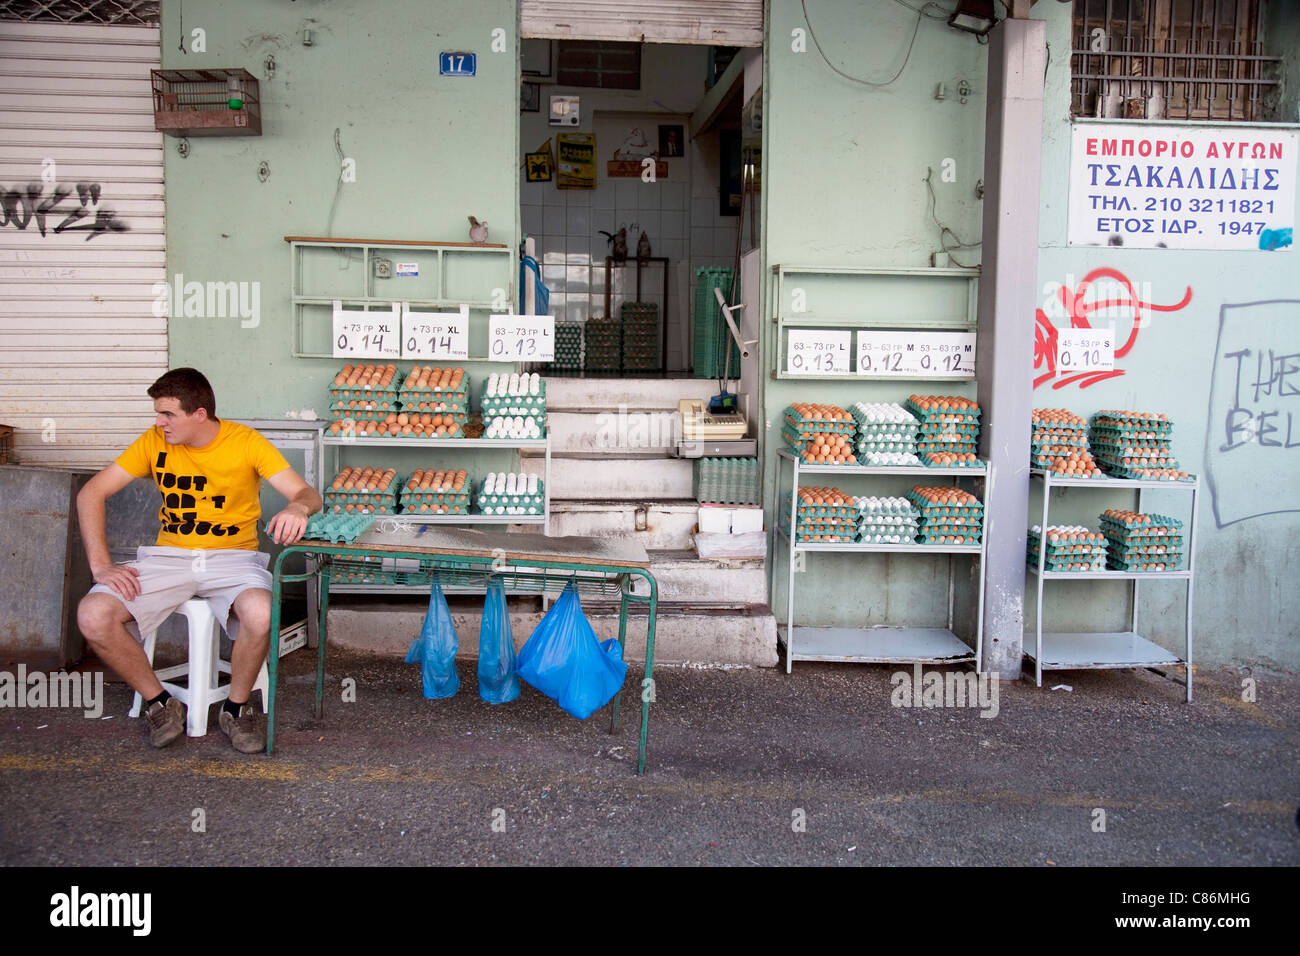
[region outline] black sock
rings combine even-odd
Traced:
[[[227,698],[223,704],[223,709],[233,717],[239,718],[240,709],[247,701],[236,703]]]
[[[170,693],[164,689],[158,696],[146,702],[145,709],[151,707],[156,703],[161,703],[165,705],[166,701],[171,697]]]

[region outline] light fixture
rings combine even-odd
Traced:
[[[986,35],[997,23],[993,0],[959,0],[956,9],[948,19],[948,24],[956,29],[982,36]]]

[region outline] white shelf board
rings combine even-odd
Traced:
[[[794,648],[791,652],[785,624],[777,627],[779,640],[786,645],[790,660],[877,663],[957,663],[975,660],[975,652],[947,628],[885,626],[866,628],[847,628],[795,626],[793,630]]]
[[[983,553],[983,545],[943,545],[855,543],[851,544],[835,543],[801,543],[794,545],[794,551],[825,552],[860,552],[864,553],[881,552],[896,552],[926,554],[973,554],[978,555]],[[789,543],[788,534],[783,528],[779,530],[779,535]]]
[[[1031,477],[1036,478],[1053,487],[1088,487],[1113,489],[1128,488],[1191,490],[1197,487],[1198,481],[1197,475],[1186,481],[1117,478],[1113,477],[1078,479],[1066,479],[1054,475],[1050,476],[1042,469],[1031,469]]]
[[[1192,572],[1184,570],[1156,572],[1129,572],[1107,570],[1109,571],[1044,571],[1042,577],[1046,580],[1129,580],[1168,579],[1183,580],[1192,578]],[[1031,574],[1038,575],[1038,568],[1031,564],[1028,568]]]
[[[924,466],[813,465],[800,462],[799,469],[801,474],[811,473],[818,474],[855,474],[885,476],[889,475],[906,476],[982,477],[987,475],[987,464],[983,463],[976,467],[948,468]],[[795,457],[787,450],[778,450],[778,456],[794,461]]]
[[[1182,658],[1134,632],[1068,633],[1063,632],[1043,633],[1042,669],[1049,670],[1127,668],[1156,666],[1185,663]],[[1026,657],[1035,660],[1034,632],[1029,632],[1024,635],[1023,650]]]

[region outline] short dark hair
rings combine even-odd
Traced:
[[[167,397],[178,399],[181,410],[188,415],[194,414],[200,407],[206,409],[209,418],[216,420],[214,392],[207,378],[196,369],[187,367],[170,370],[160,377],[146,390],[151,399]]]

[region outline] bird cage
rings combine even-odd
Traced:
[[[175,136],[261,136],[261,118],[258,80],[244,69],[151,70],[153,100],[156,129]]]

